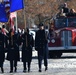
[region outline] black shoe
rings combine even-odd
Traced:
[[[46,68],[45,66],[45,71],[48,70],[47,66]]]
[[[10,73],[13,73],[13,71],[10,71]]]
[[[23,70],[24,73],[26,73],[26,70]]]
[[[41,68],[40,70],[39,68],[39,72],[42,72]]]
[[[1,72],[4,73],[4,71]]]
[[[30,69],[28,69],[28,72],[30,72]]]

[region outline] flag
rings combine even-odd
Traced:
[[[5,9],[8,16],[10,15],[10,12],[13,12],[24,8],[23,1],[24,0],[3,0],[5,5]]]
[[[10,12],[13,12],[24,8],[23,1],[24,0],[10,0]]]
[[[10,18],[15,18],[16,16],[16,12],[11,12],[10,14]]]
[[[6,13],[5,9],[5,5],[1,3],[0,4],[0,22],[8,22],[7,14]]]
[[[13,18],[10,18],[10,28],[13,29],[14,32],[14,22]]]
[[[5,5],[5,9],[8,19],[10,15],[10,0],[3,0]]]
[[[10,20],[10,29],[12,29],[11,36],[15,35],[14,34],[14,22],[13,18],[10,18],[9,22]]]
[[[12,28],[14,32],[14,20],[13,20],[16,16],[16,12],[12,12],[11,14],[10,12],[10,20],[11,30]]]

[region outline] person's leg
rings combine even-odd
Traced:
[[[38,59],[39,71],[41,71],[41,67],[42,61],[40,58]]]
[[[38,60],[39,72],[41,72],[42,64],[42,57],[40,53],[38,51]]]
[[[13,61],[14,60],[10,61],[10,73],[14,72],[13,71]]]
[[[48,66],[47,68],[48,64],[47,60],[48,58],[46,51],[44,54],[44,60],[45,72],[48,68]]]
[[[17,62],[18,61],[14,60],[14,69],[15,67],[14,72],[18,71],[17,70]]]
[[[30,72],[30,68],[31,62],[28,62],[28,72]]]
[[[23,66],[24,68],[23,72],[26,72],[27,68],[26,67],[26,62],[23,62]]]
[[[1,70],[3,74],[4,72],[3,65],[4,63],[2,61],[1,66]]]
[[[44,61],[45,71],[48,69],[47,64],[47,58],[44,58]]]

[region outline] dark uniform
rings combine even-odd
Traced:
[[[26,31],[22,36],[22,40],[23,44],[22,49],[22,60],[24,69],[23,72],[26,72],[26,70],[28,67],[28,73],[30,71],[30,67],[32,58],[32,48],[34,44],[34,41],[32,35],[29,34],[29,30],[27,28]],[[28,66],[26,67],[26,62]]]
[[[35,49],[37,50],[38,54],[38,62],[39,68],[39,72],[41,72],[42,59],[44,59],[45,72],[47,69],[48,64],[47,66],[48,62],[47,64],[48,53],[47,44],[47,39],[46,34],[44,29],[41,29],[36,32],[35,43]],[[40,25],[40,27],[42,26],[44,25]]]
[[[11,61],[10,62],[10,73],[13,72],[13,67],[15,67],[14,72],[16,72],[17,68],[17,61],[21,60],[20,59],[19,48],[18,41],[19,41],[17,33],[13,34],[12,30],[10,31],[8,37],[9,35],[9,44],[7,56],[7,60]]]
[[[61,8],[63,9],[63,13],[69,13],[69,8],[65,7]]]
[[[0,65],[2,73],[4,72],[3,65],[5,58],[5,49],[6,41],[5,43],[6,37],[3,33],[2,35],[1,29],[0,27]]]
[[[67,3],[64,3],[64,6],[61,8],[63,9],[63,13],[69,13],[69,8],[67,7]]]

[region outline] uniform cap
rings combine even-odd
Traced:
[[[42,22],[41,24],[40,22],[39,27],[44,26]]]

